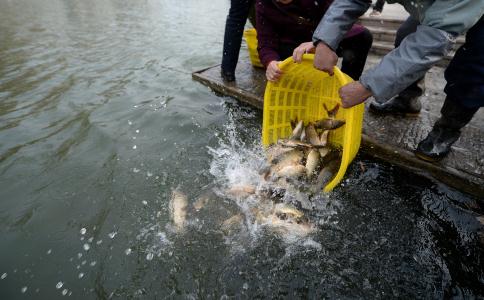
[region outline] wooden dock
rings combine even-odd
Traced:
[[[459,140],[454,144],[453,149],[449,156],[438,163],[429,163],[416,158],[413,152],[419,141],[423,139],[431,129],[432,125],[440,117],[440,109],[445,98],[443,91],[445,83],[443,76],[444,68],[434,67],[428,73],[426,77],[426,92],[422,99],[423,108],[419,116],[415,118],[405,118],[389,116],[374,116],[366,110],[364,120],[361,151],[367,154],[422,175],[436,179],[461,191],[471,194],[484,202],[484,110],[478,111],[471,123],[465,127]],[[218,93],[238,99],[259,109],[263,109],[263,96],[266,83],[264,70],[252,67],[249,61],[247,51],[243,49],[236,72],[236,83],[225,83],[221,78],[219,65],[192,73],[193,79],[200,82]],[[368,58],[367,68],[377,63],[380,57],[372,55]],[[366,103],[367,107],[370,101]]]

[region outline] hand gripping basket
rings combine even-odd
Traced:
[[[315,69],[313,65],[314,54],[305,54],[301,64],[295,64],[291,56],[278,65],[284,73],[277,83],[268,82],[265,90],[264,101],[262,139],[264,147],[274,143],[279,139],[289,137],[292,131],[290,121],[296,119],[303,120],[305,124],[327,117],[327,113],[323,105],[324,103],[329,110],[341,101],[338,91],[340,87],[352,81],[352,79],[335,67],[334,76],[330,76],[326,73]],[[349,165],[356,155],[360,146],[364,108],[363,103],[348,109],[340,108],[335,118],[346,120],[346,125],[331,131],[328,140],[331,146],[342,150],[341,164],[338,172],[334,178],[325,186],[324,191],[329,192],[341,181]]]
[[[245,30],[243,34],[246,41],[249,53],[249,57],[252,65],[256,67],[263,67],[262,63],[260,61],[257,48],[258,46],[257,36],[256,29],[252,28],[250,29]]]

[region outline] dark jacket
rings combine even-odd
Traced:
[[[266,66],[273,60],[281,60],[279,53],[282,46],[295,48],[304,42],[310,42],[314,32],[319,22],[333,1],[334,0],[295,0],[291,3],[286,5],[270,0],[258,0],[256,3],[256,23],[259,57],[263,65]],[[354,28],[347,34],[350,36],[360,33],[365,29],[361,26],[355,24]]]

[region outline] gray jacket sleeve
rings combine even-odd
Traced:
[[[313,35],[313,41],[314,43],[322,41],[332,49],[336,51],[340,42],[348,30],[350,30],[352,26],[360,16],[364,14],[368,9],[371,3],[371,0],[367,1],[363,0],[338,0],[333,2],[316,29]]]
[[[360,78],[361,84],[371,91],[377,101],[385,101],[396,95],[421,77],[450,50],[452,45],[455,41],[455,36],[442,30],[423,25],[419,25],[415,33],[407,36],[402,42],[399,47],[384,56],[378,65],[364,73]]]

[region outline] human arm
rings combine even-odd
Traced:
[[[266,15],[266,10],[268,5],[270,5],[270,1],[257,1],[256,6],[256,26],[258,45],[257,49],[261,63],[267,68],[272,61],[279,61],[280,59],[279,55],[277,51],[278,47],[278,36],[271,21],[270,21]]]
[[[377,100],[384,101],[396,95],[412,83],[425,75],[428,70],[445,56],[451,48],[457,35],[465,32],[477,22],[482,17],[484,10],[484,2],[468,0],[456,1],[448,1],[443,0],[435,2],[424,11],[422,24],[418,27],[416,32],[406,37],[398,47],[384,57],[378,65],[364,73],[360,79],[361,84],[372,93]]]
[[[332,3],[328,10],[320,22],[313,35],[313,42],[316,47],[314,62],[314,67],[332,75],[334,66],[336,65],[338,58],[335,52],[341,40],[360,16],[369,8],[371,1],[357,0],[340,0]]]

